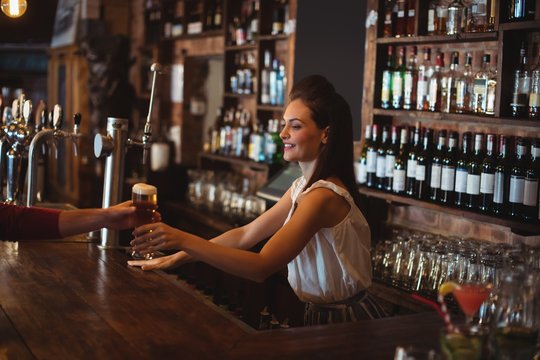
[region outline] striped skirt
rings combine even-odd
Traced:
[[[325,304],[315,304],[310,302],[306,303],[304,314],[304,326],[315,325],[319,325],[336,323],[353,322],[361,320],[376,319],[389,316],[370,293],[365,290],[348,299],[337,302]]]

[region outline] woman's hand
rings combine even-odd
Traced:
[[[161,250],[181,249],[182,241],[182,232],[179,230],[160,222],[158,223],[150,223],[136,228],[133,232],[134,238],[130,243],[132,247],[132,251],[138,252],[144,255],[145,254],[155,252]]]
[[[186,253],[182,252],[178,252],[167,256],[159,257],[149,260],[129,260],[127,265],[134,266],[140,266],[142,270],[165,269],[171,269],[179,266],[186,262],[189,258]]]

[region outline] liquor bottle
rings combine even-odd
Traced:
[[[386,182],[386,151],[389,145],[388,127],[386,125],[382,127],[382,135],[380,144],[377,149],[376,170],[376,189],[384,190]]]
[[[442,164],[445,153],[446,140],[447,136],[447,130],[439,130],[438,137],[437,146],[432,157],[431,163],[430,176],[430,181],[429,186],[430,190],[429,199],[433,201],[437,201],[439,199],[441,190],[441,186]]]
[[[221,29],[222,27],[222,21],[223,17],[222,10],[221,0],[217,0],[216,2],[214,14],[213,23],[213,28],[216,29]]]
[[[384,14],[383,33],[383,37],[390,37],[394,36],[394,28],[396,19],[394,17],[394,13],[393,9],[395,5],[395,1],[393,0],[385,0],[384,5],[384,11],[383,9]]]
[[[467,165],[467,183],[465,199],[465,206],[470,209],[478,209],[479,205],[480,191],[480,184],[482,169],[482,161],[484,156],[483,145],[484,135],[481,133],[475,133],[473,152]]]
[[[257,0],[252,2],[251,8],[247,23],[247,39],[248,43],[254,43],[257,36],[259,32],[259,1]]]
[[[405,191],[408,196],[415,196],[416,169],[418,158],[421,151],[421,143],[420,141],[422,128],[419,122],[415,129],[413,139],[413,144],[411,149],[409,152],[407,160],[407,167],[406,178]]]
[[[429,94],[429,80],[435,70],[431,63],[431,48],[425,47],[423,50],[423,61],[418,67],[418,79],[416,89],[416,110],[428,110],[429,106],[428,98]]]
[[[403,106],[403,95],[404,75],[406,68],[406,64],[405,55],[406,47],[400,47],[398,61],[396,65],[392,74],[392,109],[401,109]]]
[[[392,89],[392,76],[394,68],[393,46],[389,45],[387,51],[387,60],[386,67],[383,72],[382,76],[381,99],[381,108],[386,109],[391,109]]]
[[[456,164],[458,156],[457,146],[458,144],[458,138],[459,136],[457,132],[450,132],[449,137],[448,145],[448,149],[442,161],[441,181],[441,185],[439,201],[444,204],[453,204],[454,200],[455,177],[456,169]]]
[[[280,66],[279,60],[274,58],[272,61],[272,67],[270,72],[269,81],[269,86],[270,104],[273,105],[277,105],[278,97],[277,98],[278,92],[278,86],[279,64]]]
[[[272,71],[271,64],[272,60],[272,56],[269,50],[265,50],[264,55],[264,66],[261,72],[261,104],[270,104],[270,75]]]
[[[363,145],[359,162],[357,177],[357,182],[361,185],[366,185],[367,179],[367,150],[370,145],[371,139],[371,124],[367,124],[365,128],[364,144]]]
[[[520,61],[517,69],[515,70],[514,75],[513,89],[511,107],[511,113],[513,117],[521,118],[527,116],[529,99],[528,100],[530,89],[530,75],[527,66],[527,51],[525,42],[523,42],[520,51]]]
[[[471,112],[472,97],[473,91],[473,83],[474,81],[472,69],[472,57],[471,53],[467,53],[463,72],[461,76],[456,79],[456,107],[455,112],[460,113],[467,113]]]
[[[442,35],[446,34],[446,29],[448,14],[448,7],[446,2],[442,1],[438,1],[436,8],[435,27],[437,36],[438,35]]]
[[[427,30],[427,35],[433,35],[437,34],[435,25],[436,25],[435,21],[436,15],[437,0],[430,0],[428,5],[428,9]]]
[[[252,124],[252,131],[250,136],[250,140],[248,152],[248,157],[252,160],[256,162],[265,162],[264,153],[264,135],[262,131],[262,127],[258,120],[254,120]]]
[[[266,159],[267,163],[272,164],[279,165],[283,165],[283,143],[281,138],[279,134],[280,134],[279,130],[280,126],[279,125],[280,123],[278,119],[274,119],[271,129],[269,129],[270,135],[271,138],[276,147],[276,149],[271,158]]]
[[[482,162],[480,180],[480,192],[479,209],[483,212],[487,213],[492,211],[493,206],[494,186],[496,161],[495,154],[495,134],[486,134],[486,154]]]
[[[283,33],[284,32],[285,22],[285,4],[280,0],[276,0],[274,3],[273,17],[271,35],[278,35]]]
[[[391,192],[393,187],[394,169],[396,157],[399,153],[398,132],[400,130],[397,126],[392,126],[390,144],[386,147],[385,166],[385,175],[386,179],[385,188],[386,191]]]
[[[531,91],[529,95],[529,101],[528,114],[529,118],[536,119],[540,119],[540,69],[536,69],[532,72],[531,87]]]
[[[508,137],[504,135],[499,135],[499,154],[496,160],[494,179],[493,205],[492,212],[500,216],[506,215],[508,206],[508,198],[510,179],[510,161],[511,161],[508,150],[510,145],[510,142]]]
[[[429,189],[431,174],[430,175],[431,166],[431,162],[433,154],[433,130],[430,128],[425,128],[422,144],[422,149],[418,155],[416,167],[415,188],[414,193],[416,198],[423,200],[429,199]]]
[[[223,108],[219,106],[216,110],[216,117],[213,128],[212,128],[210,145],[210,149],[211,153],[216,154],[218,154],[220,149],[220,134],[221,128],[223,125]]]
[[[454,35],[458,34],[462,32],[464,28],[464,21],[466,20],[464,16],[466,8],[460,0],[455,0],[448,5],[448,13],[446,31],[446,35]]]
[[[414,36],[415,34],[416,12],[416,1],[414,0],[408,0],[407,6],[407,10],[406,31],[406,35],[409,36]]]
[[[487,97],[486,108],[485,115],[495,115],[495,106],[497,86],[497,69],[493,67],[489,73],[487,85]]]
[[[367,178],[366,185],[371,188],[376,188],[376,180],[377,150],[379,145],[378,142],[378,125],[373,123],[372,128],[372,132],[371,141],[368,146],[366,155],[367,159],[366,170],[367,174]]]
[[[475,113],[485,114],[487,109],[488,84],[488,80],[493,77],[492,72],[490,68],[490,58],[491,58],[489,54],[483,54],[483,62],[481,70],[475,74],[473,89],[473,109]]]
[[[183,26],[184,10],[184,3],[180,1],[176,1],[175,6],[174,17],[172,21],[171,30],[171,37],[176,37],[182,35],[184,30]]]
[[[472,134],[471,132],[465,132],[462,136],[462,148],[461,153],[456,163],[456,175],[454,193],[454,205],[459,206],[465,206],[466,193],[467,187],[467,177],[468,171],[467,166],[469,161],[470,155],[471,140]]]
[[[536,4],[534,0],[510,0],[508,3],[508,20],[513,21],[533,20],[535,15],[535,6]]]
[[[399,155],[396,157],[394,166],[393,175],[394,175],[392,189],[393,192],[399,194],[405,194],[406,165],[408,157],[408,129],[405,127],[401,129]]]
[[[455,50],[451,55],[451,62],[449,70],[445,74],[444,76],[446,80],[442,83],[441,90],[440,111],[448,113],[451,112],[456,112],[456,99],[457,89],[456,85],[457,79],[461,76],[459,68],[459,53]]]
[[[531,147],[531,159],[525,173],[525,175],[523,205],[523,216],[526,221],[537,221],[539,208],[538,186],[540,171],[540,143],[539,139],[533,139]]]
[[[283,105],[285,102],[286,83],[287,79],[286,75],[285,66],[283,63],[279,63],[278,71],[276,79],[276,89],[277,87],[276,96],[276,105]]]
[[[510,182],[508,202],[508,215],[512,217],[521,218],[523,211],[524,190],[525,180],[525,175],[528,164],[527,147],[526,139],[519,137],[516,140],[516,156],[510,171]]]
[[[397,15],[395,31],[395,36],[397,37],[401,37],[406,36],[407,28],[407,0],[396,0],[397,2]]]
[[[483,32],[487,31],[488,17],[488,0],[474,0],[469,3],[467,11],[466,32]]]
[[[408,110],[414,109],[416,107],[417,95],[418,70],[417,63],[417,46],[412,46],[411,51],[404,74],[403,103],[403,109]]]
[[[434,72],[430,78],[429,82],[428,111],[440,111],[440,103],[442,83],[442,79],[443,75],[442,73],[444,66],[444,55],[439,51],[437,51],[435,66]]]

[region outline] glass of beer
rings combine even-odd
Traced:
[[[142,225],[154,222],[154,216],[157,209],[157,187],[143,183],[136,183],[132,189],[132,200],[133,204],[136,208],[135,217],[135,226],[138,227]],[[152,259],[155,255],[151,253],[143,255],[137,252],[133,251],[131,256],[135,259]]]

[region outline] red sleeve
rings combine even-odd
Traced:
[[[0,240],[43,239],[60,238],[59,225],[59,218],[60,210],[24,207],[4,204],[0,204]]]

